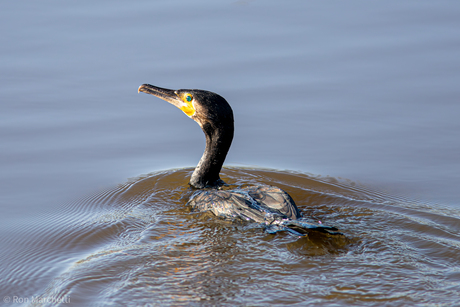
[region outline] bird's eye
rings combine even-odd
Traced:
[[[188,94],[186,96],[186,101],[191,102],[193,98],[192,95]]]

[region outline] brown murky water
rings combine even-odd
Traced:
[[[4,1],[0,2],[0,260],[0,296],[2,306],[56,305],[69,306],[209,305],[380,306],[459,306],[460,288],[460,120],[460,60],[460,2],[438,0],[317,2],[299,0],[283,1],[147,1],[42,1]],[[199,88],[219,93],[228,100],[235,114],[235,136],[222,177],[230,184],[261,183],[277,185],[290,193],[305,215],[339,228],[344,237],[314,235],[302,239],[283,233],[268,235],[260,225],[227,222],[206,214],[192,213],[185,205],[189,194],[187,181],[205,146],[201,128],[174,107],[149,95],[136,94],[142,82],[169,88]]]
[[[304,305],[317,305],[390,306],[420,305],[435,302],[441,306],[455,306],[458,302],[460,275],[460,215],[458,211],[449,211],[372,192],[353,183],[295,173],[237,168],[225,168],[222,178],[229,184],[272,184],[286,190],[293,197],[303,214],[339,228],[345,236],[335,236],[313,233],[301,238],[284,233],[273,235],[265,233],[259,224],[223,221],[210,214],[193,213],[185,205],[191,192],[187,184],[192,169],[174,170],[142,176],[119,186],[70,205],[62,212],[51,216],[56,225],[51,233],[45,229],[25,229],[34,237],[42,238],[39,242],[32,240],[22,244],[33,244],[36,249],[33,257],[22,260],[30,267],[43,267],[42,271],[22,279],[21,283],[29,284],[40,283],[40,276],[55,275],[47,286],[37,293],[32,306],[49,305],[38,301],[36,297],[60,300],[65,305],[133,305],[189,305],[195,303],[213,305],[242,305],[262,306],[268,304],[283,306],[291,304]],[[10,293],[16,286],[18,269],[3,277],[8,281]],[[46,267],[52,250],[52,262],[57,263],[57,270]]]

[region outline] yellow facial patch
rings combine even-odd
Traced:
[[[187,93],[180,93],[179,95],[178,93],[179,98],[183,101],[184,104],[183,105],[179,107],[186,115],[190,117],[194,115],[196,111],[193,105],[193,97],[191,94]]]

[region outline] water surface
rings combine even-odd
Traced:
[[[121,1],[37,2],[3,2],[0,6],[0,84],[0,188],[0,286],[2,297],[29,299],[41,295],[70,297],[73,305],[136,305],[148,302],[162,304],[263,304],[269,301],[280,305],[308,303],[327,305],[455,305],[459,290],[458,255],[460,181],[459,102],[460,5],[449,1],[392,1],[383,3],[352,1],[345,3],[254,1],[177,1],[125,3]],[[205,140],[198,126],[172,106],[152,96],[137,94],[137,88],[142,82],[170,88],[202,88],[224,95],[234,109],[236,128],[235,139],[226,162],[225,177],[232,184],[248,182],[274,183],[290,192],[303,212],[340,228],[346,234],[347,242],[336,242],[326,238],[296,238],[286,235],[267,236],[257,225],[231,224],[191,213],[185,208],[189,171],[200,158]]]
[[[444,211],[424,205],[386,197],[366,190],[349,182],[341,182],[331,178],[321,178],[300,174],[266,170],[232,168],[224,170],[223,177],[230,185],[251,184],[272,184],[285,189],[296,201],[304,216],[339,227],[344,236],[315,233],[301,238],[284,233],[268,235],[260,225],[219,219],[211,214],[194,213],[184,205],[193,191],[186,185],[191,169],[163,172],[144,176],[70,205],[63,213],[52,214],[53,234],[42,228],[27,231],[46,238],[39,243],[30,239],[25,244],[36,249],[35,257],[28,260],[29,266],[46,268],[40,274],[51,275],[47,263],[52,259],[58,272],[47,286],[37,293],[38,297],[61,299],[64,304],[86,305],[125,304],[136,306],[145,304],[162,305],[177,305],[195,303],[214,305],[238,305],[248,303],[261,306],[269,303],[282,306],[289,304],[370,305],[405,305],[441,302],[447,306],[456,304],[458,296],[459,230],[460,215],[458,211]],[[32,283],[27,280],[8,287],[6,291]],[[15,283],[16,274],[9,273],[5,280]],[[36,273],[29,276],[38,284]]]

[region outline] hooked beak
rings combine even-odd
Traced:
[[[195,109],[191,101],[184,101],[182,95],[177,91],[158,87],[148,84],[143,84],[138,88],[138,92],[142,92],[153,95],[168,102],[172,104],[183,111],[186,115],[190,117],[195,114]]]
[[[153,95],[170,103],[174,105],[179,108],[183,101],[179,98],[174,90],[167,89],[158,87],[148,84],[142,84],[138,89],[138,93],[142,92]]]

